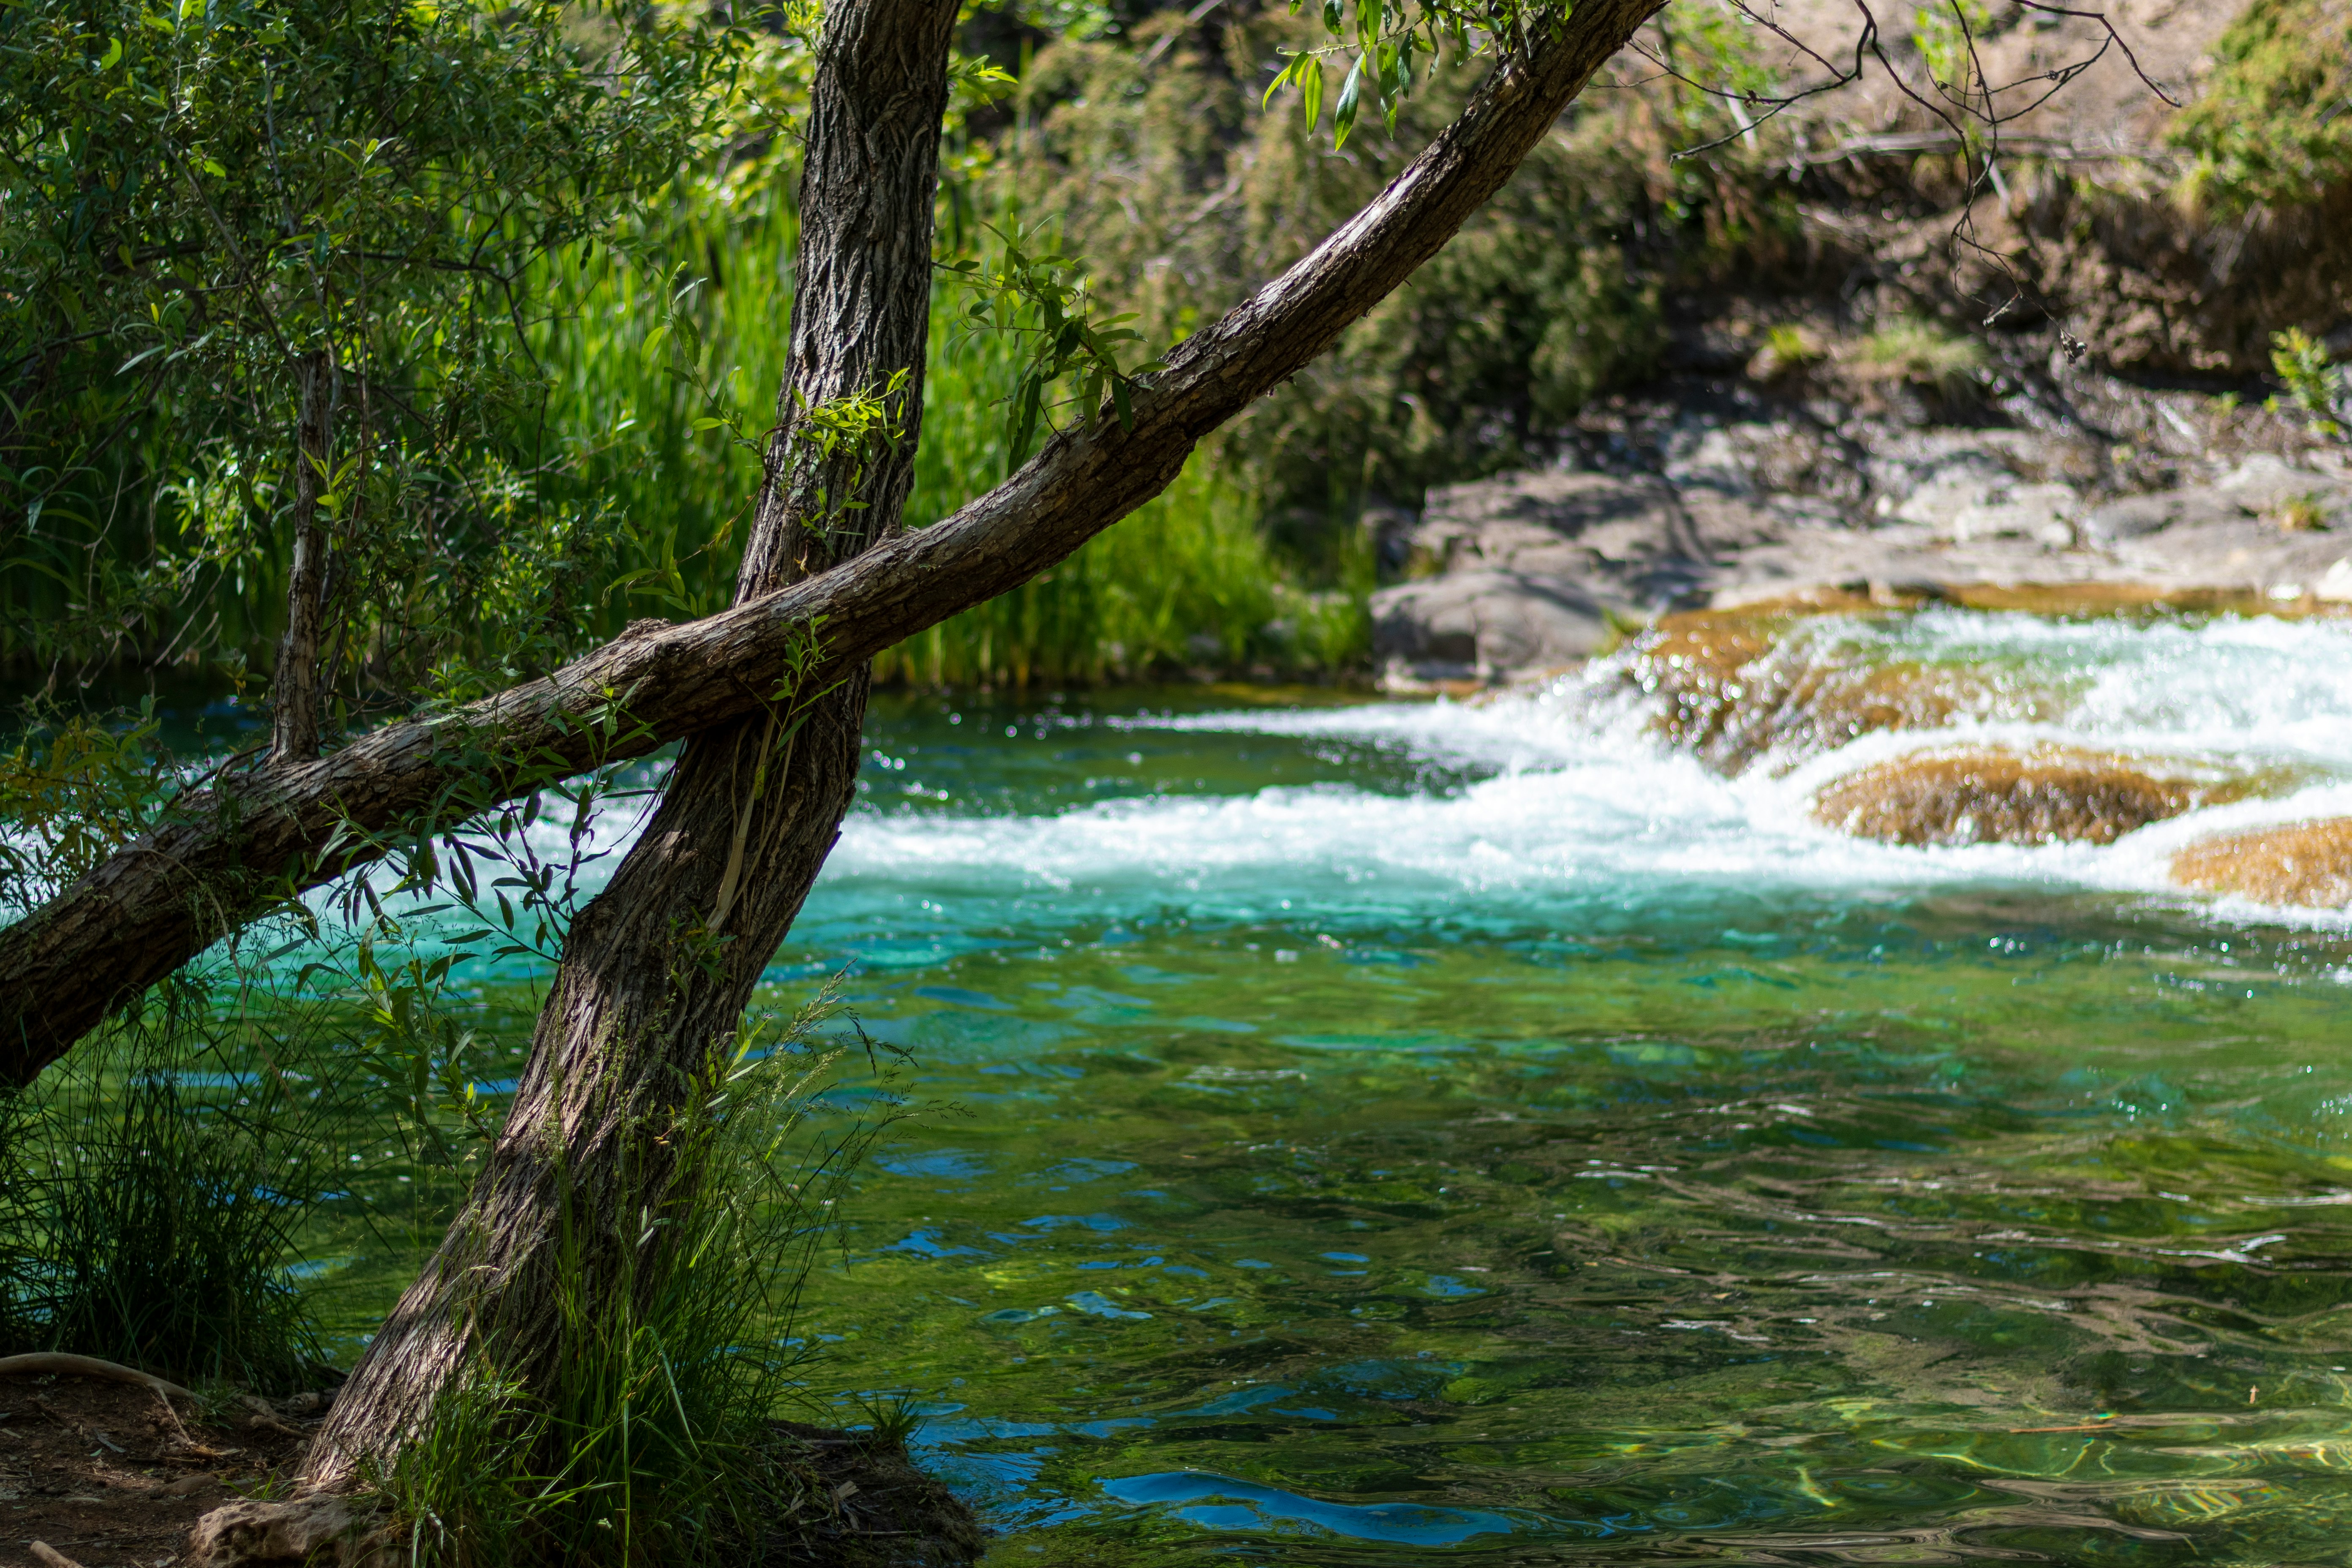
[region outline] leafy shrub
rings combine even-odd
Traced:
[[[2234,213],[2260,204],[2289,206],[2316,202],[2329,185],[2352,174],[2352,0],[2252,0],[2223,34],[2213,54],[2218,68],[2203,95],[2174,120],[2168,140],[2196,159],[2183,189],[2192,203]]]
[[[2289,329],[2274,334],[2272,341],[2272,364],[2293,402],[2315,418],[2315,427],[2323,435],[2335,436],[2342,429],[2336,419],[2338,403],[2352,388],[2352,378],[2331,366],[2325,346],[2299,329]]]
[[[1906,316],[1895,318],[1862,338],[1852,349],[1849,363],[1853,371],[1866,379],[1899,379],[1931,387],[1948,399],[1965,395],[1986,363],[1985,349],[1974,340],[1954,336],[1931,321]]]

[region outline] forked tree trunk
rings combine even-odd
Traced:
[[[649,1216],[690,1198],[698,1173],[677,1165],[678,1121],[726,1059],[756,981],[780,944],[835,839],[853,794],[868,682],[864,664],[826,675],[829,689],[778,692],[772,676],[751,711],[690,737],[654,816],[605,889],[574,921],[504,1130],[440,1251],[403,1297],[340,1394],[306,1463],[306,1479],[328,1487],[349,1482],[361,1457],[388,1458],[470,1357],[496,1340],[501,1375],[530,1383],[559,1352],[559,1289],[657,1289],[660,1269],[628,1258]],[[919,422],[930,280],[933,195],[955,0],[837,0],[827,8],[808,120],[800,253],[785,387],[737,594],[740,603],[837,563],[896,528],[909,488]],[[896,437],[823,458],[798,435],[798,409],[885,387],[905,374],[889,411]]]

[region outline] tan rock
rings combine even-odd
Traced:
[[[1900,844],[1945,846],[1985,842],[2036,844],[2062,841],[2112,842],[2121,835],[2204,804],[2244,795],[2250,786],[2240,781],[2207,782],[2143,759],[2053,747],[2022,752],[2002,748],[1941,751],[1901,758],[1864,769],[1821,790],[1814,813],[1822,823],[1863,837]]]
[[[2294,823],[2202,839],[2176,855],[2170,866],[2172,879],[2182,886],[2243,896],[2263,903],[2334,910],[2352,908],[2352,816]]]
[[[231,1503],[205,1515],[191,1531],[184,1561],[187,1568],[243,1568],[247,1565],[295,1563],[348,1568],[393,1568],[399,1558],[374,1500],[328,1493],[318,1493],[276,1501],[247,1500]]]

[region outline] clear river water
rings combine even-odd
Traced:
[[[2352,1545],[2352,921],[2185,894],[2165,880],[2170,853],[2215,829],[2352,813],[2352,621],[2221,616],[2082,619],[1934,609],[1814,622],[1810,658],[1967,677],[1972,696],[1941,728],[1786,747],[1727,777],[1667,740],[1623,662],[1481,701],[1379,701],[1224,689],[877,700],[861,801],[772,980],[785,1003],[840,968],[865,1030],[909,1054],[900,1081],[930,1110],[887,1131],[848,1200],[845,1250],[810,1278],[794,1335],[831,1347],[809,1368],[821,1401],[907,1393],[926,1415],[917,1448],[1000,1531],[992,1563],[2347,1563]],[[2080,744],[2263,774],[2265,792],[2095,845],[1906,848],[1852,839],[1812,820],[1811,793],[1863,762],[1957,738]]]

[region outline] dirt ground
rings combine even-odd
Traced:
[[[299,1461],[323,1401],[311,1394],[259,1406],[231,1405],[201,1412],[182,1401],[174,1411],[158,1393],[132,1384],[73,1376],[0,1376],[0,1568],[51,1568],[31,1551],[37,1541],[86,1568],[160,1568],[179,1559],[188,1530],[202,1514],[238,1497],[272,1495],[273,1484]]]
[[[61,1568],[33,1550],[37,1542],[80,1568],[164,1568],[182,1560],[189,1531],[202,1515],[240,1497],[283,1497],[328,1400],[320,1394],[267,1402],[231,1396],[199,1409],[137,1385],[75,1375],[0,1375],[0,1568]],[[794,1507],[748,1555],[765,1568],[949,1568],[977,1560],[985,1545],[969,1510],[936,1481],[914,1468],[895,1441],[877,1443],[868,1435],[779,1421],[772,1426],[783,1455],[809,1478],[810,1508]]]

